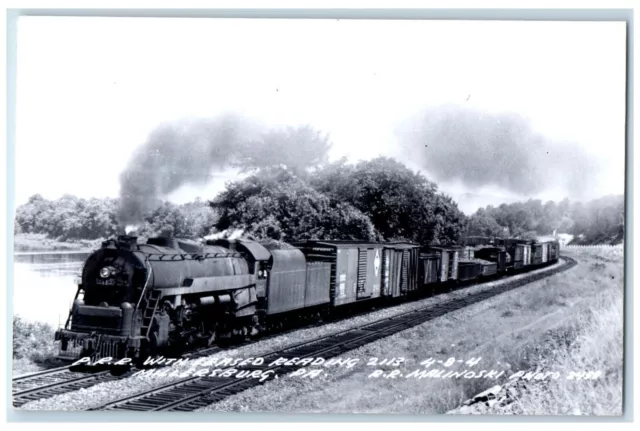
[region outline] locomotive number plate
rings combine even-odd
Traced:
[[[108,286],[115,285],[115,280],[111,279],[96,279],[96,284]]]

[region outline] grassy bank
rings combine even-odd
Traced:
[[[563,326],[538,366],[575,371],[598,371],[602,376],[596,380],[555,379],[536,385],[528,385],[519,392],[512,403],[502,407],[497,405],[487,413],[493,414],[576,415],[592,414],[597,415],[622,415],[623,361],[623,297],[619,286],[613,286],[614,275],[610,273],[611,280],[603,281],[603,290],[592,299],[582,313],[575,315]],[[603,271],[607,273],[611,266],[619,260],[618,253],[602,251],[598,252],[582,252],[582,259],[588,256],[592,262],[589,268],[595,272]]]
[[[13,374],[14,376],[37,371],[59,365],[59,361],[54,357],[57,353],[56,346],[54,342],[54,329],[49,325],[44,323],[32,322],[27,321],[18,316],[14,316],[13,321]]]
[[[618,414],[620,410],[621,373],[623,266],[621,250],[596,250],[573,252],[581,263],[572,270],[495,297],[345,354],[342,358],[358,358],[360,365],[350,368],[334,368],[313,379],[288,376],[233,396],[203,409],[207,411],[250,411],[275,412],[438,414],[442,414],[459,406],[466,400],[496,384],[500,384],[517,371],[529,369],[543,362],[564,376],[573,371],[603,370],[603,376],[595,381],[572,386],[565,383],[555,388],[532,381],[530,398],[521,400],[521,412],[541,414],[575,414],[575,401],[572,396],[581,397],[579,409],[581,414]],[[431,356],[436,360],[483,358],[474,370],[504,370],[503,379],[369,378],[375,368],[364,365],[373,357],[382,358],[404,357],[405,361],[398,369],[406,376],[416,369],[421,369],[420,363]],[[463,364],[453,367],[457,372],[468,368]],[[388,372],[395,367],[378,367]],[[560,355],[557,359],[551,355],[555,350]],[[436,365],[428,369],[444,368]]]
[[[101,243],[105,239],[68,241],[59,241],[55,239],[48,238],[43,234],[16,234],[14,237],[14,251],[17,252],[72,251],[78,251],[91,250],[99,247]]]

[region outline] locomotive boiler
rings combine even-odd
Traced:
[[[163,237],[150,239],[144,244],[139,243],[135,237],[121,236],[105,242],[85,262],[77,292],[65,327],[56,333],[56,339],[61,341],[61,357],[76,357],[81,354],[117,357],[138,357],[142,352],[157,351],[194,345],[209,345],[226,338],[246,335],[259,329],[256,310],[258,293],[264,289],[270,255],[265,248],[251,241],[213,241],[204,245],[189,241]]]

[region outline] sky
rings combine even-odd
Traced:
[[[402,149],[402,127],[426,109],[445,105],[494,114],[509,112],[526,118],[534,131],[552,140],[570,141],[599,161],[591,186],[579,194],[584,200],[624,192],[626,34],[625,23],[547,22],[189,19],[56,17],[21,17],[18,25],[16,157],[16,205],[20,205],[36,192],[52,200],[66,193],[84,197],[118,197],[120,176],[135,150],[160,123],[184,118],[211,117],[232,111],[271,127],[308,124],[329,134],[333,143],[332,159],[347,155],[352,162],[384,155],[397,157],[410,167],[430,176],[411,153]],[[452,178],[438,181],[439,189],[452,196],[468,214],[480,206],[533,198],[558,200],[568,196],[565,189],[550,187],[535,193],[516,193],[499,185],[474,185]],[[224,188],[224,182],[238,178],[233,171],[215,172],[209,185],[183,187],[166,198],[180,204],[198,197],[209,198]]]

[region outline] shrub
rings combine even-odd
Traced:
[[[54,343],[54,329],[48,324],[44,323],[27,321],[16,315],[13,319],[13,359],[25,359],[37,363],[43,363],[53,359],[56,353],[56,347]]]

